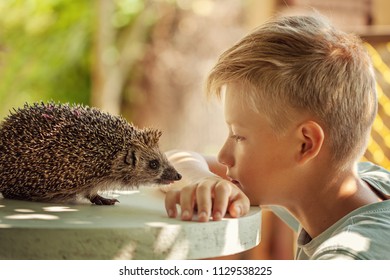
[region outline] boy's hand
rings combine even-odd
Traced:
[[[249,213],[250,201],[242,191],[234,184],[217,176],[210,176],[185,187],[179,190],[171,190],[167,192],[165,200],[165,206],[169,217],[173,218],[177,217],[178,212],[177,211],[176,204],[180,204],[181,208],[181,220],[192,220],[196,208],[198,216],[198,221],[203,222],[208,222],[211,214],[213,220],[221,220],[227,212],[233,217],[239,217]]]

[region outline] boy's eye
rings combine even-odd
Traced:
[[[231,137],[234,141],[239,142],[243,141],[244,139],[245,141],[245,138],[237,135],[231,135]]]

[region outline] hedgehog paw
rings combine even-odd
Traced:
[[[105,198],[101,196],[97,195],[89,197],[90,202],[97,205],[113,205],[117,202],[120,202],[116,199],[111,199]]]

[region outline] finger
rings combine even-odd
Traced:
[[[246,195],[240,191],[236,189],[232,189],[231,203],[228,209],[230,215],[233,217],[237,218],[245,215],[249,212],[250,208],[250,202]]]
[[[213,215],[213,220],[217,221],[222,219],[225,215],[227,210],[229,199],[231,192],[231,188],[228,184],[224,183],[220,183],[215,186],[214,190],[214,194]]]
[[[181,219],[187,221],[192,220],[193,215],[194,201],[194,194],[196,187],[194,186],[190,186],[182,189],[180,193],[180,197],[181,215]]]
[[[180,191],[178,190],[171,190],[166,193],[165,200],[165,205],[166,211],[168,215],[170,218],[174,218],[177,217],[177,209],[176,204],[178,204],[180,200]]]
[[[212,186],[206,184],[202,184],[197,187],[196,192],[196,201],[198,213],[198,221],[202,222],[206,222],[209,220],[212,206],[212,198],[211,194],[212,190]]]

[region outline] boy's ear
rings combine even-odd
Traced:
[[[300,164],[304,164],[313,159],[318,155],[322,147],[324,140],[324,132],[321,126],[317,123],[313,121],[306,121],[299,126],[297,131],[300,143],[299,152],[297,156],[297,160]]]

